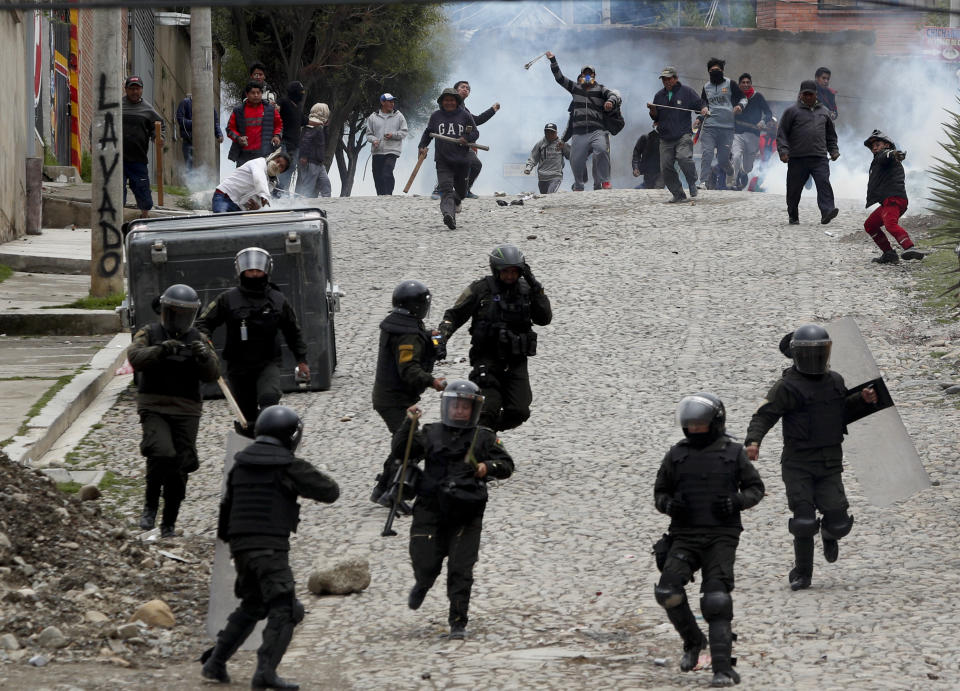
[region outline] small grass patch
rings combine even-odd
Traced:
[[[949,290],[960,278],[960,273],[956,272],[958,265],[957,257],[951,249],[955,239],[950,235],[936,228],[926,240],[927,246],[936,248],[923,259],[917,275],[917,286],[923,306],[937,313],[937,321],[942,323],[953,321],[953,314],[958,307],[957,290]]]
[[[112,310],[121,305],[126,296],[125,292],[120,292],[104,297],[100,297],[86,296],[68,304],[49,306],[44,306],[44,309],[63,309],[67,308],[74,309],[105,310]]]
[[[28,411],[25,420],[21,423],[16,436],[24,436],[29,430],[28,423],[33,417],[37,416],[52,398],[72,380],[75,374],[70,374],[57,378],[54,383],[31,407]]]
[[[73,481],[65,482],[56,483],[57,489],[62,492],[68,494],[76,494],[80,490],[83,485],[77,482]]]
[[[8,278],[13,274],[13,269],[5,265],[0,264],[0,282],[2,282]]]
[[[190,195],[191,193],[189,189],[183,186],[171,185],[164,185],[164,191],[165,195],[179,196],[181,197]],[[150,186],[155,192],[158,188],[155,184]]]
[[[948,354],[947,351],[931,351],[929,354],[930,357],[936,359],[943,357],[943,356]]]

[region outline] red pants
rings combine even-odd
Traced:
[[[882,228],[886,229],[896,240],[905,251],[915,245],[907,233],[898,223],[900,216],[907,211],[908,200],[901,197],[889,197],[884,199],[878,208],[873,211],[864,223],[864,229],[882,251],[891,251],[892,248]]]

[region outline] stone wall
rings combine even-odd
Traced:
[[[32,20],[32,14],[19,11],[0,11],[0,64],[4,65],[4,98],[0,100],[0,147],[3,163],[0,167],[0,242],[8,241],[25,234],[25,161],[27,136],[26,109],[27,86],[25,82],[26,64],[25,29],[24,22],[25,18]]]

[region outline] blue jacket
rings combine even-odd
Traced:
[[[656,117],[651,115],[652,119],[658,123],[657,129],[661,140],[669,142],[675,141],[685,134],[691,134],[692,121],[688,113],[670,108],[658,108]],[[692,88],[682,85],[678,80],[668,97],[668,90],[664,88],[657,92],[653,100],[653,105],[662,105],[685,109],[698,114],[704,105],[699,95]]]
[[[178,107],[176,114],[176,120],[178,124],[181,138],[188,142],[192,142],[192,98],[186,98],[181,101]],[[222,139],[223,135],[220,125],[218,112],[214,108],[215,136]]]

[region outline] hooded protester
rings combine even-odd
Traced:
[[[325,164],[327,125],[330,114],[329,107],[324,103],[316,103],[311,108],[307,125],[302,135],[299,153],[299,171],[296,194],[310,198],[325,197],[331,197],[331,185]]]
[[[864,229],[882,251],[882,255],[871,260],[876,263],[898,263],[900,258],[908,260],[921,260],[924,256],[898,221],[907,208],[908,202],[905,186],[905,175],[902,163],[906,156],[906,152],[897,150],[893,140],[876,128],[864,142],[864,146],[871,150],[873,157],[869,172],[866,200],[867,208],[876,202],[880,205],[865,220]],[[883,231],[883,227],[894,237],[904,251],[899,258]]]
[[[292,81],[287,86],[287,95],[279,100],[278,107],[281,119],[284,124],[282,139],[283,149],[289,154],[291,164],[278,178],[277,190],[289,190],[291,178],[297,169],[298,155],[302,129],[305,123],[305,118],[303,112],[305,93],[304,85],[299,81]]]
[[[632,161],[633,177],[643,176],[643,189],[662,189],[664,185],[660,167],[660,138],[656,128],[640,136],[637,141],[633,150]]]
[[[289,154],[280,150],[268,158],[257,158],[241,165],[220,182],[214,193],[212,201],[213,213],[237,212],[243,210],[256,210],[268,205],[278,178],[288,167],[290,163]]]
[[[392,195],[395,185],[395,181],[393,173],[395,164],[401,152],[403,140],[408,134],[407,123],[402,113],[395,108],[395,97],[389,93],[385,93],[380,96],[380,108],[369,116],[366,121],[366,140],[371,144],[373,164],[372,171],[377,195]]]
[[[263,101],[263,84],[259,81],[251,81],[246,84],[244,101],[233,109],[227,127],[227,135],[233,142],[228,156],[229,160],[235,161],[238,167],[251,160],[268,155],[281,144],[283,133],[283,120],[275,106]]]
[[[176,117],[181,139],[182,152],[187,170],[193,170],[193,146],[192,131],[193,127],[192,108],[192,94],[188,93],[178,106]],[[219,113],[214,107],[214,125],[215,137],[218,145],[223,143],[223,133],[220,126]]]
[[[735,135],[731,151],[732,165],[734,172],[734,187],[740,191],[749,183],[749,174],[753,169],[754,162],[759,152],[759,138],[766,126],[773,118],[772,112],[764,96],[753,88],[752,77],[749,73],[744,73],[739,76],[738,85],[748,103],[739,117],[735,117]]]
[[[840,156],[836,131],[829,112],[817,99],[817,86],[814,80],[804,80],[801,84],[797,102],[786,109],[781,118],[777,139],[777,150],[781,161],[788,164],[786,184],[786,200],[790,225],[799,224],[799,203],[804,185],[808,177],[812,177],[817,187],[817,203],[821,213],[821,224],[827,224],[838,215],[829,178],[830,171],[827,156],[834,161]]]
[[[470,170],[469,144],[478,140],[479,134],[473,117],[462,108],[463,99],[456,89],[448,88],[443,90],[437,101],[440,108],[432,113],[427,126],[419,142],[419,152],[421,156],[426,156],[431,139],[430,134],[436,134],[457,139],[457,143],[449,142],[438,139],[435,142],[435,162],[437,171],[438,187],[441,193],[440,208],[444,224],[452,231],[456,228],[455,214],[459,212],[462,201],[467,195]]]
[[[612,189],[610,179],[609,133],[612,119],[619,111],[622,101],[618,93],[597,82],[595,69],[588,65],[582,68],[576,82],[563,75],[554,54],[549,51],[545,55],[550,60],[551,70],[556,81],[571,94],[572,100],[568,108],[570,113],[572,129],[571,146],[571,168],[574,175],[573,191],[583,191],[588,175],[586,165],[587,158],[593,156],[597,164],[595,173],[602,189]]]
[[[737,84],[724,76],[725,61],[715,57],[708,60],[707,67],[710,81],[702,87],[701,98],[703,105],[701,112],[702,120],[699,139],[702,149],[701,154],[700,187],[705,189],[712,175],[713,157],[716,152],[716,165],[728,177],[733,177],[733,168],[730,161],[730,155],[734,137],[735,116],[741,114],[748,102]],[[717,188],[725,190],[725,182]]]

